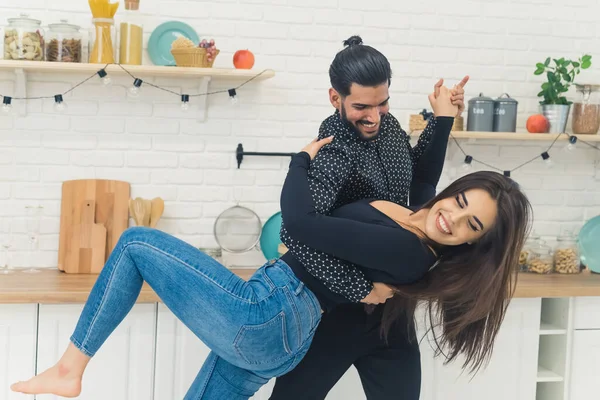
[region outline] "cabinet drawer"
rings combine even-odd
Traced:
[[[600,297],[578,297],[574,299],[574,322],[573,320],[574,329],[600,329]]]

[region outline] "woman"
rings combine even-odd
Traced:
[[[135,227],[124,232],[93,287],[67,349],[57,364],[28,381],[14,384],[11,388],[15,391],[32,394],[51,393],[65,397],[75,397],[81,392],[81,379],[89,361],[134,305],[145,280],[177,317],[213,351],[186,395],[186,399],[247,399],[272,377],[281,375],[294,368],[306,352],[321,318],[321,303],[324,295],[310,289],[294,274],[301,269],[289,253],[278,260],[264,265],[246,282],[208,256],[188,244],[158,230]],[[510,279],[516,271],[519,250],[524,240],[530,204],[513,182],[499,174],[484,172],[474,173],[456,181],[420,209],[412,211],[390,202],[374,200],[359,201],[339,208],[330,216],[316,215],[307,182],[307,171],[310,163],[320,148],[330,142],[329,138],[312,142],[293,158],[282,192],[281,207],[284,220],[293,236],[310,245],[360,266],[373,281],[396,285],[400,298],[412,295],[414,289],[402,285],[419,281],[434,282],[423,291],[429,299],[429,287],[435,287],[434,273],[453,278],[449,296],[441,299],[443,308],[450,318],[444,320],[444,339],[453,352],[465,353],[478,361],[482,349],[488,350],[503,305],[480,294],[497,290],[508,295]],[[490,278],[485,287],[475,290],[465,284],[481,271]],[[463,341],[463,330],[472,340],[471,346]],[[449,102],[449,90],[442,88],[443,96]],[[465,286],[469,295],[459,292]],[[394,319],[395,308],[389,316]]]

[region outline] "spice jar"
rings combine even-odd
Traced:
[[[46,61],[55,62],[71,62],[80,63],[82,56],[82,35],[80,31],[80,26],[69,24],[67,20],[61,20],[61,23],[49,24],[49,30],[47,36],[45,50],[45,57]]]
[[[539,244],[531,249],[531,252],[529,257],[527,270],[529,272],[541,274],[548,274],[553,272],[553,261],[552,249],[546,245],[544,241],[540,241]]]
[[[117,47],[115,44],[116,32],[114,24],[114,19],[110,18],[93,18],[92,21],[93,27],[90,31],[90,39],[89,62],[90,63],[108,64],[115,63],[117,58]]]
[[[576,238],[571,231],[565,231],[562,235],[558,237],[554,252],[554,268],[555,272],[563,274],[573,274],[580,273],[582,269],[580,259]]]
[[[141,22],[143,17],[139,14],[139,0],[125,0],[125,10],[123,14],[124,21],[119,24],[119,37],[120,41],[119,50],[119,64],[138,65],[142,65],[143,41],[143,26]]]
[[[540,236],[532,232],[527,239],[520,253],[519,260],[519,266],[521,271],[527,271],[528,260],[533,248],[541,244],[540,240]]]
[[[598,94],[598,90],[600,89],[600,85],[576,84],[578,95],[578,99],[573,105],[572,128],[574,134],[597,134],[600,127],[600,97]]]
[[[29,18],[27,14],[22,14],[17,18],[8,18],[9,25],[5,28],[4,39],[4,59],[11,60],[44,61],[44,32],[41,26],[41,21]]]

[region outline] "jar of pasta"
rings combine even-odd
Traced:
[[[582,269],[581,266],[580,258],[575,235],[570,231],[565,231],[562,235],[557,238],[557,242],[554,251],[554,268],[555,272],[563,274],[573,274],[580,273]]]
[[[532,249],[540,244],[540,236],[533,232],[532,232],[527,239],[520,253],[519,262],[520,271],[526,271],[529,257]]]
[[[45,51],[46,61],[55,62],[69,62],[80,63],[82,60],[82,35],[80,31],[80,26],[69,24],[67,20],[61,20],[60,23],[50,24],[46,42]]]
[[[4,60],[44,61],[44,37],[45,33],[41,27],[41,21],[29,18],[27,14],[21,14],[20,17],[8,19],[8,26],[5,27],[4,34]]]
[[[537,246],[532,247],[528,262],[527,269],[528,272],[536,273],[541,274],[548,274],[553,272],[553,268],[554,262],[553,257],[552,250],[550,246],[546,245],[544,241],[540,241]]]

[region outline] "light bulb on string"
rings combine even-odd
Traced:
[[[189,95],[185,94],[182,94],[181,97],[182,104],[181,105],[181,109],[184,111],[188,111],[190,107],[189,102]]]
[[[231,103],[232,105],[236,105],[238,102],[238,100],[236,94],[236,89],[229,89],[228,91],[230,98]]]
[[[1,108],[3,113],[8,114],[12,111],[12,106],[11,101],[12,103],[12,98],[8,96],[3,96],[3,101],[2,108]]]
[[[106,71],[104,70],[106,69],[102,69],[97,72],[97,73],[100,78],[101,78],[102,82],[105,86],[108,86],[112,83],[112,79],[108,76]]]
[[[143,82],[141,79],[137,78],[135,78],[133,85],[129,88],[128,92],[131,97],[135,97],[139,96],[141,86]]]
[[[469,155],[467,155],[464,160],[463,164],[461,166],[462,170],[466,173],[468,173],[472,171],[473,167],[472,165],[473,157]]]
[[[569,136],[568,144],[565,147],[566,150],[570,152],[574,151],[576,149],[576,145],[577,141],[578,140],[576,136]]]
[[[553,163],[551,159],[550,158],[550,154],[549,156],[548,152],[543,152],[541,155],[541,156],[545,163],[548,168],[551,168],[553,165]]]
[[[55,111],[59,112],[60,113],[64,112],[67,110],[67,106],[63,99],[62,95],[59,94],[54,96],[55,102],[54,107]]]
[[[503,170],[503,175],[506,177],[510,178],[511,176],[511,171],[509,170],[505,170],[504,172]]]

